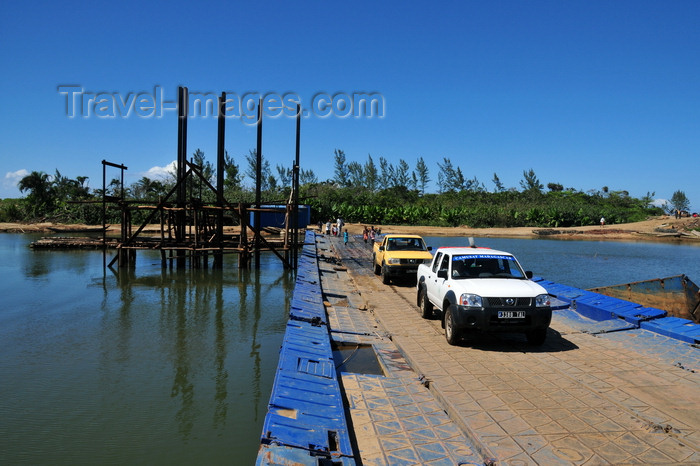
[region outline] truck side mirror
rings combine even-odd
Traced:
[[[447,279],[448,277],[448,273],[446,269],[440,269],[439,271],[438,269],[437,276],[438,278]]]
[[[427,246],[427,251],[432,251],[433,247],[432,249],[432,246]]]
[[[528,279],[532,279],[533,277],[533,272],[531,271],[526,271],[525,274]]]
[[[379,246],[379,251],[384,251],[385,247],[384,249],[384,246]]]

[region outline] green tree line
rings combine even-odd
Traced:
[[[532,168],[523,171],[519,189],[505,187],[495,172],[491,181],[491,189],[475,177],[470,177],[447,156],[431,166],[420,156],[412,166],[402,158],[395,164],[382,157],[376,160],[370,155],[362,162],[347,160],[345,152],[337,148],[334,152],[334,177],[320,182],[312,170],[300,169],[300,201],[311,206],[312,223],[342,217],[345,221],[372,224],[417,224],[437,226],[506,227],[522,226],[543,227],[581,226],[596,224],[602,216],[609,223],[628,223],[665,213],[664,209],[650,205],[655,193],[648,193],[642,198],[634,198],[625,191],[610,191],[607,187],[585,192],[553,182],[543,185]],[[0,221],[28,221],[49,220],[58,222],[96,224],[101,222],[102,189],[88,189],[86,177],[66,178],[57,169],[54,175],[34,171],[19,181],[18,188],[27,196],[19,199],[5,199],[0,206]],[[226,152],[224,165],[225,195],[229,202],[254,203],[257,154],[252,150],[236,160]],[[175,173],[161,179],[142,178],[127,186],[122,186],[119,179],[112,179],[106,187],[106,195],[123,196],[129,202],[158,203],[175,184]],[[262,157],[261,172],[261,187],[264,203],[284,203],[290,196],[293,173],[291,168],[279,165],[272,168],[268,160]],[[188,196],[209,204],[215,202],[215,194],[196,176],[188,179]],[[209,183],[215,184],[217,170],[198,148],[189,158]],[[677,191],[672,201],[686,206],[689,202],[682,191]],[[119,222],[119,210],[113,207],[108,213],[108,223]],[[434,180],[438,192],[426,191]]]

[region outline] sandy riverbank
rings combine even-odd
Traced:
[[[700,228],[700,218],[689,218],[677,219],[667,216],[649,218],[647,221],[615,225],[554,228],[515,227],[511,228],[471,228],[464,226],[448,228],[444,227],[388,225],[375,225],[375,228],[381,228],[381,233],[412,233],[425,236],[503,237],[516,238],[545,238],[579,240],[585,239],[634,241],[647,240],[700,242],[700,232],[691,233],[693,228]],[[345,226],[351,234],[361,234],[365,224],[352,223]]]
[[[630,241],[667,241],[700,242],[700,232],[693,233],[693,229],[700,228],[700,218],[688,218],[676,219],[669,216],[653,217],[641,222],[613,225],[558,228],[537,228],[529,227],[495,228],[443,227],[392,225],[373,225],[377,228],[381,228],[382,233],[413,233],[425,236],[503,237],[520,238],[548,238],[578,240],[586,239]],[[44,222],[31,224],[19,223],[0,223],[0,232],[30,233],[35,232],[51,233],[95,229],[100,227],[93,225],[69,225]],[[372,224],[348,223],[346,227],[350,234],[361,234],[364,226]],[[159,225],[148,226],[146,231],[151,233],[159,231]],[[107,229],[111,233],[119,232],[119,225],[112,225]]]

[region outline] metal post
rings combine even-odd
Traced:
[[[103,243],[103,268],[106,273],[106,162],[103,158],[102,162],[103,170],[102,209],[102,225],[103,231],[102,235]]]
[[[254,255],[256,264],[256,268],[260,266],[260,234],[261,222],[259,209],[261,208],[262,155],[262,98],[260,98],[258,106],[257,139],[256,168],[256,193],[255,204],[257,209],[254,213],[254,222],[255,234]]]
[[[225,113],[226,93],[222,92],[218,102],[219,106],[218,121],[217,162],[217,206],[220,210],[217,212],[216,231],[216,236],[218,245],[220,249],[214,255],[214,268],[223,268],[223,228],[224,214],[223,210],[224,206],[224,177],[225,155]]]
[[[240,231],[239,248],[240,252],[239,257],[239,269],[248,268],[250,253],[249,255],[247,233],[249,222],[249,214],[244,204],[240,203],[238,205],[238,210],[241,230]]]
[[[177,171],[179,187],[177,193],[177,204],[178,210],[176,216],[176,241],[179,246],[183,246],[185,241],[186,231],[186,214],[185,210],[186,204],[186,181],[185,183],[186,171],[187,135],[188,101],[188,89],[185,87],[178,87],[178,166]],[[186,258],[184,249],[178,249],[177,254],[177,268],[184,268]]]
[[[293,170],[293,231],[293,240],[292,245],[293,251],[292,262],[292,266],[296,271],[298,264],[298,260],[299,214],[299,188],[300,184],[299,180],[300,174],[300,135],[301,113],[301,107],[298,103],[297,108],[296,131],[296,139],[295,162]]]

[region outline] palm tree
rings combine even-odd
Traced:
[[[30,174],[24,177],[19,181],[18,186],[20,192],[30,191],[27,200],[34,215],[42,215],[50,211],[53,207],[55,203],[55,195],[50,175],[40,171],[32,171]]]
[[[135,198],[140,199],[146,199],[150,193],[152,189],[152,185],[153,181],[149,178],[144,176],[138,181],[132,185],[132,191]]]

